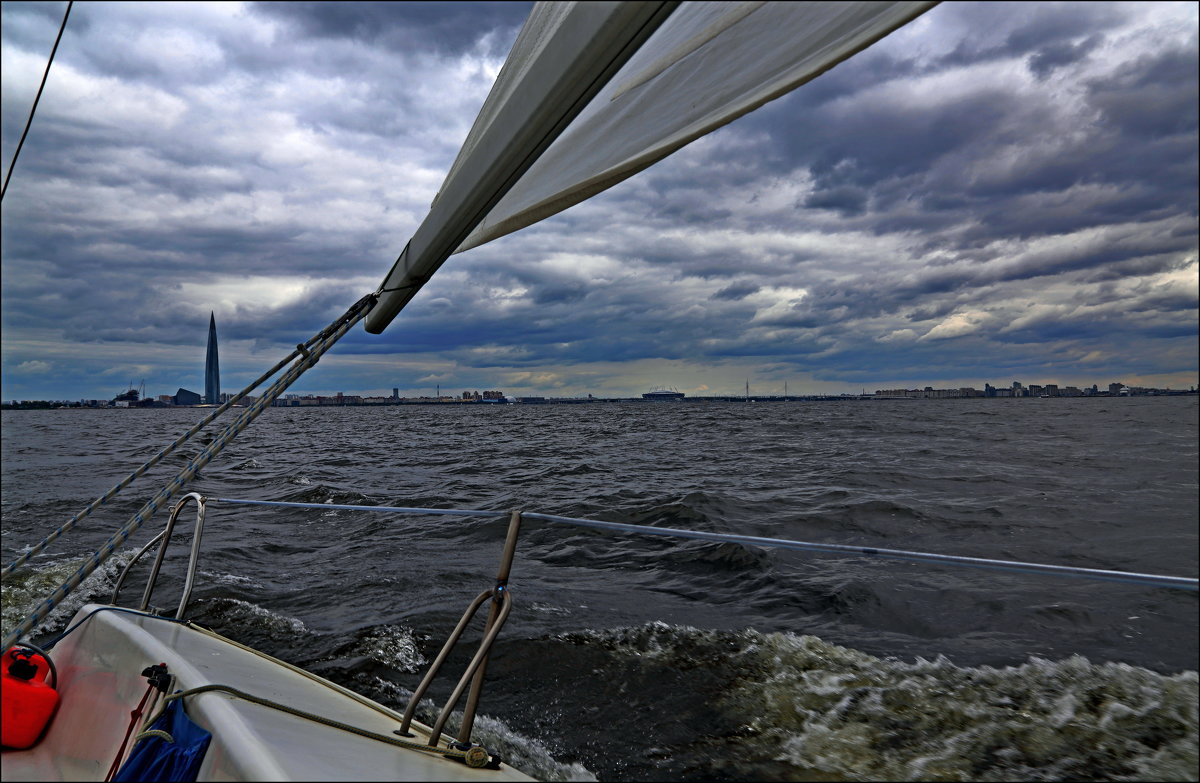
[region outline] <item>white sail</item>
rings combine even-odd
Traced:
[[[380,299],[365,321],[367,331],[379,334],[545,149],[679,4],[675,2],[576,2],[568,3],[538,3],[530,14],[479,116],[427,215],[381,285]]]
[[[686,2],[677,4],[541,3],[535,7],[426,219],[384,282],[380,302],[367,320],[367,331],[381,332],[449,254],[477,246],[551,216],[614,185],[700,137],[812,79],[933,7],[937,2]],[[533,99],[557,81],[590,101],[585,106],[574,102],[557,118]],[[626,46],[618,55],[587,56],[570,63],[552,51],[594,46],[599,39],[611,50]],[[626,44],[613,14],[635,7],[652,14],[626,23]],[[520,158],[519,165],[496,166],[493,161],[505,155]],[[508,140],[518,130],[530,137],[517,149]],[[606,73],[585,60],[608,62]],[[594,19],[580,12],[586,7],[594,10]],[[425,237],[439,231],[438,243]]]
[[[466,250],[535,223],[607,189],[702,136],[805,83],[935,5],[927,2],[871,3],[742,2],[738,3],[688,2],[678,9],[475,229],[457,251]]]

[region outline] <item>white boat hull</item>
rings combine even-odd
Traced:
[[[52,651],[62,703],[40,743],[28,750],[4,750],[0,770],[2,780],[103,780],[120,750],[133,711],[148,689],[143,669],[164,662],[175,679],[172,692],[213,684],[226,685],[252,695],[382,735],[394,737],[402,716],[346,689],[208,631],[160,619],[123,612],[101,611],[98,604],[83,607],[71,624],[93,614],[80,628],[66,637]],[[499,769],[475,769],[443,755],[393,746],[219,692],[208,692],[186,697],[187,716],[213,735],[197,780],[285,780],[491,781],[532,779],[502,763]],[[429,729],[414,722],[412,742],[426,743]],[[149,712],[139,720],[135,734],[150,716]]]

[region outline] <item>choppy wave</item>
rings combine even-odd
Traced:
[[[411,629],[391,626],[383,626],[372,630],[360,640],[359,649],[361,653],[369,656],[377,662],[401,672],[415,673],[428,662],[419,651],[418,644]]]
[[[503,720],[484,714],[477,714],[473,725],[472,740],[486,748],[491,755],[500,757],[501,761],[540,781],[596,781],[596,775],[578,762],[564,763],[556,759],[557,752],[545,742],[517,731]],[[405,709],[412,695],[411,691],[388,679],[359,672],[342,683],[361,693],[368,694],[377,701],[399,712]],[[429,699],[423,699],[415,711],[415,718],[429,725],[435,723],[442,706]],[[445,732],[454,736],[460,728],[463,715],[462,711],[453,711],[447,718]]]
[[[488,748],[489,752],[534,778],[545,781],[596,781],[596,776],[580,763],[565,764],[556,760],[553,751],[543,742],[523,735],[499,719],[480,714],[473,725],[472,739]],[[451,719],[456,726],[461,723],[461,713],[455,713]]]
[[[308,630],[303,621],[298,618],[275,612],[254,603],[234,598],[215,598],[205,608],[205,616],[209,621],[218,620],[223,625],[249,627],[278,639],[289,639],[306,635]]]
[[[747,772],[783,762],[799,780],[815,774],[854,780],[1196,780],[1198,769],[1197,672],[1166,675],[1120,663],[1092,663],[1077,655],[1056,662],[1037,658],[1015,667],[959,667],[943,657],[910,663],[883,659],[807,636],[779,633],[705,631],[653,623],[635,628],[559,635],[562,643],[590,646],[683,671],[727,671],[728,681],[712,703],[736,729],[704,752],[722,754],[727,770]]]
[[[14,572],[0,588],[3,635],[7,634],[33,613],[40,603],[84,565],[86,558],[53,560]],[[120,574],[137,550],[130,548],[115,553],[80,583],[78,587],[59,603],[30,633],[30,637],[61,630],[82,606],[91,602],[108,602]]]

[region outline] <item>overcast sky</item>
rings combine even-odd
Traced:
[[[1197,383],[1197,3],[945,3],[819,79],[679,152],[646,172],[539,225],[452,258],[381,337],[353,331],[291,391],[420,394],[496,389],[515,395],[635,395],[663,385],[693,394],[754,393],[823,393],[924,386],[1126,383],[1184,388]],[[528,11],[529,3],[76,3],[3,205],[2,391],[5,400],[107,398],[144,379],[149,394],[201,390],[209,312],[217,314],[223,388],[234,392],[377,286],[427,210]],[[66,3],[3,3],[3,167],[7,173]]]

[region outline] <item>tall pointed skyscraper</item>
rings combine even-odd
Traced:
[[[205,402],[209,404],[220,404],[220,396],[219,365],[215,319],[215,315],[210,312],[210,322],[205,367]]]

